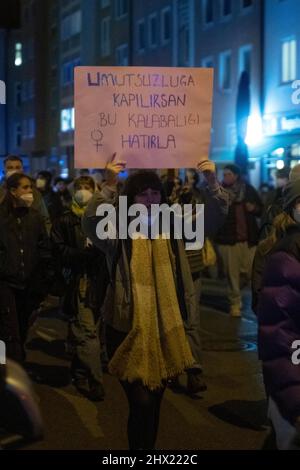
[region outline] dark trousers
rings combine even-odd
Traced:
[[[33,310],[37,307],[38,303],[37,298],[27,289],[17,289],[0,282],[0,339],[5,342],[6,348],[6,356],[21,363],[25,360],[25,347],[29,325],[29,318]]]
[[[141,383],[137,381],[130,383],[126,381],[120,381],[127,398],[129,407],[129,413],[127,426],[127,430],[129,449],[134,450],[142,449],[147,450],[155,449],[155,444],[158,431],[161,402],[165,388],[164,386],[154,391],[150,390]],[[114,353],[126,336],[126,333],[119,332],[109,326],[106,326],[106,342],[109,359],[111,359]]]

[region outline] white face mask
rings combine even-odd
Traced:
[[[91,191],[83,189],[84,190],[77,190],[74,195],[74,198],[78,205],[82,207],[86,206],[91,198],[92,198],[93,194]]]
[[[143,215],[145,214],[141,214],[140,213],[139,218],[144,226],[145,225],[152,226],[155,222],[157,220],[158,214],[151,216],[151,213],[150,213],[146,215],[148,216]]]
[[[27,193],[29,194],[24,194],[20,196],[20,199],[24,202],[27,207],[30,207],[32,205],[33,201],[34,200],[33,195],[32,193]]]
[[[42,178],[37,178],[36,183],[36,187],[39,189],[44,189],[46,185],[46,180]]]
[[[11,170],[7,170],[6,175],[6,179],[7,179],[14,174],[20,172],[20,170],[13,169]]]

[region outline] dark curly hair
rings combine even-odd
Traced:
[[[161,203],[166,202],[166,197],[164,192],[162,183],[157,173],[151,170],[139,170],[129,176],[125,183],[122,193],[122,195],[127,196],[127,201],[128,205],[133,205],[135,196],[140,193],[149,188],[153,190],[160,191],[161,195]]]

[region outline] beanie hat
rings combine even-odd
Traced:
[[[226,169],[230,171],[234,174],[238,176],[241,176],[241,170],[239,166],[234,164],[229,164],[224,167],[224,171]]]
[[[299,197],[300,197],[300,179],[296,179],[295,181],[290,181],[286,186],[284,189],[283,194],[284,201],[283,202],[283,208],[284,210],[289,209],[293,202]]]

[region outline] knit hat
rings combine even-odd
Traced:
[[[239,166],[234,164],[229,164],[224,167],[224,171],[226,169],[230,171],[234,174],[238,176],[241,176],[241,170]]]
[[[295,181],[290,181],[286,186],[284,189],[283,194],[284,201],[283,202],[283,209],[285,210],[289,208],[292,204],[299,196],[300,199],[300,179],[296,179]]]

